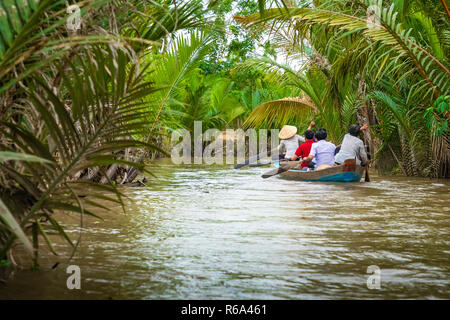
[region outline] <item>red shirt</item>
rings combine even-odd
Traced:
[[[312,145],[314,142],[313,140],[309,140],[305,142],[298,147],[295,153],[295,155],[302,158],[307,157],[309,156]],[[301,163],[301,168],[307,167],[308,165],[311,161],[305,161]]]

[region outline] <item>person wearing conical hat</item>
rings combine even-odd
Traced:
[[[280,153],[280,159],[284,158],[289,159],[294,155],[300,143],[305,143],[305,138],[301,136],[296,134],[298,129],[294,126],[286,125],[280,130],[279,137],[281,141],[278,147],[279,152],[285,151],[285,153]],[[310,129],[315,125],[312,121],[308,129]]]

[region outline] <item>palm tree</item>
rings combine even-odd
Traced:
[[[319,99],[321,105],[332,104],[337,113],[331,117],[340,116],[341,120],[333,125],[342,125],[345,101],[352,97],[352,93],[356,91],[356,115],[359,121],[369,121],[374,128],[381,124],[377,116],[377,102],[381,103],[378,95],[370,92],[382,91],[386,94],[392,94],[390,101],[403,100],[402,104],[416,111],[408,114],[414,116],[414,123],[419,125],[413,129],[418,132],[426,131],[430,147],[424,154],[432,154],[432,160],[427,163],[440,163],[430,171],[430,176],[447,176],[450,165],[448,152],[432,152],[432,150],[449,150],[448,140],[448,132],[444,132],[441,137],[433,138],[433,127],[428,129],[422,115],[435,100],[447,95],[450,85],[447,38],[448,20],[445,16],[441,19],[444,12],[427,7],[420,1],[384,1],[385,7],[382,1],[361,0],[357,1],[335,0],[304,2],[304,6],[279,5],[279,8],[265,9],[263,14],[257,14],[246,17],[235,17],[239,21],[250,28],[271,30],[276,34],[285,33],[279,36],[281,46],[292,48],[305,52],[306,43],[312,46],[314,53],[309,59],[326,79],[323,84],[309,83],[314,88],[326,85],[325,95],[331,99]],[[318,106],[314,92],[302,83],[301,90]],[[377,148],[380,142],[373,136],[368,139],[372,150]],[[445,112],[441,114],[433,111],[436,118],[443,117],[448,120],[450,115]],[[367,19],[368,12],[372,12],[377,15]],[[386,82],[388,87],[397,89],[386,92]],[[404,95],[401,88],[408,88],[408,92]],[[430,1],[437,5],[441,6],[441,1]],[[389,108],[388,104],[382,103],[382,108]],[[329,105],[325,110],[334,110]],[[332,126],[331,122],[326,126]]]
[[[149,101],[158,101],[156,91],[163,89],[146,76],[153,61],[142,58],[150,52],[156,52],[158,47],[156,42],[186,27],[200,24],[203,19],[199,15],[199,1],[175,2],[176,8],[152,2],[145,3],[136,0],[120,1],[109,0],[81,2],[82,13],[91,13],[83,16],[85,27],[79,35],[70,35],[65,27],[67,18],[65,1],[35,0],[6,0],[0,4],[0,108],[0,258],[9,255],[16,238],[22,242],[37,266],[39,243],[42,239],[54,251],[48,234],[56,232],[66,239],[71,246],[77,247],[52,214],[56,211],[80,213],[81,224],[85,215],[97,216],[87,207],[107,209],[99,200],[122,204],[123,196],[112,179],[118,166],[122,165],[145,171],[144,163],[134,160],[124,151],[135,148],[162,151],[148,141],[135,139],[143,136],[148,137],[149,129],[158,120],[151,117],[154,112],[148,106]],[[147,25],[141,23],[135,34],[133,25],[146,16]],[[117,17],[114,8],[134,8],[129,11],[119,10]]]

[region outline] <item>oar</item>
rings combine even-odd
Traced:
[[[253,164],[249,164],[249,167],[259,167],[268,165],[272,164],[276,162],[280,162],[289,161],[285,159],[271,159],[273,160],[268,160],[264,162],[260,162]]]
[[[263,152],[259,154],[248,159],[242,163],[236,164],[234,168],[237,169],[241,168],[250,164],[251,163],[255,162],[258,160],[267,156],[267,152]],[[271,154],[278,149],[276,148],[272,150],[271,149],[270,154]]]
[[[263,178],[268,178],[279,174],[287,171],[295,167],[303,161],[301,160],[297,161],[287,161],[283,163],[280,163],[280,167],[278,168],[273,169],[267,172],[262,175]]]
[[[369,168],[370,160],[368,160],[365,164],[365,182],[370,182],[369,172]]]
[[[253,164],[250,164],[249,167],[259,167],[269,165],[273,163],[272,161],[267,161],[269,162],[261,162]]]

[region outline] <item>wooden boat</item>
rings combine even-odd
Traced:
[[[332,182],[359,182],[364,173],[365,167],[356,164],[356,160],[352,159],[348,159],[341,165],[328,168],[320,170],[308,171],[302,171],[299,169],[291,169],[287,171],[280,174],[281,176],[292,179],[302,181],[309,181]],[[274,163],[275,167],[280,167],[280,162]]]

